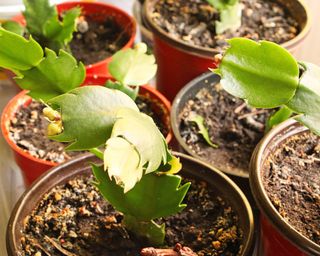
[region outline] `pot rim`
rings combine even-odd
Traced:
[[[18,220],[23,208],[23,205],[28,204],[28,199],[46,180],[56,176],[60,169],[65,168],[76,163],[85,160],[86,158],[95,157],[90,153],[86,153],[88,154],[81,155],[71,159],[59,165],[54,167],[47,171],[39,177],[37,179],[20,197],[13,209],[10,218],[8,222],[6,233],[6,238],[7,250],[9,255],[15,255],[16,244],[15,241],[16,233],[14,227]],[[242,255],[247,255],[251,252],[254,238],[254,219],[252,209],[249,202],[244,194],[238,186],[227,176],[219,170],[199,160],[192,157],[179,152],[174,152],[173,150],[173,154],[178,157],[203,166],[218,175],[237,192],[241,199],[248,218],[248,223],[249,227],[248,233],[248,237],[243,246]],[[58,182],[54,185],[49,188],[53,187],[58,184]],[[84,169],[80,169],[80,171]]]
[[[27,95],[28,90],[23,90],[12,98],[7,104],[3,110],[1,117],[1,128],[2,134],[5,139],[7,143],[13,151],[28,159],[41,164],[51,167],[58,165],[58,163],[52,161],[44,160],[40,158],[33,156],[27,151],[24,150],[17,145],[10,137],[10,133],[9,128],[10,124],[10,120],[21,106],[29,100],[31,100],[31,97]]]
[[[204,80],[211,76],[218,77],[220,77],[218,75],[213,73],[210,71],[204,73],[187,83],[179,92],[174,99],[173,103],[172,104],[172,108],[170,117],[171,121],[171,126],[174,136],[177,140],[178,142],[187,153],[195,158],[199,159],[200,157],[199,155],[192,151],[182,137],[179,130],[179,126],[178,122],[175,121],[179,119],[178,117],[180,113],[178,113],[178,108],[181,103],[183,97],[187,94],[189,90],[196,86],[199,82]],[[249,178],[249,173],[226,170],[223,170],[223,172],[229,175],[230,175],[243,178]],[[207,164],[212,166],[215,168],[213,164],[207,163]],[[203,159],[200,159],[204,162],[207,162]]]
[[[93,5],[100,6],[100,8],[107,8],[112,9],[118,13],[119,14],[126,17],[130,21],[132,28],[132,33],[129,34],[129,39],[127,43],[120,49],[118,50],[121,50],[129,48],[133,45],[135,39],[137,27],[136,23],[134,18],[128,14],[128,13],[114,5],[102,2],[97,2],[75,1],[67,1],[55,5],[58,9],[65,5],[72,5],[84,7],[84,6]],[[109,62],[110,61],[111,61],[113,55],[110,56],[100,61],[91,64],[85,65],[86,69],[93,69],[93,71],[96,67]],[[20,23],[25,23],[25,20],[22,14],[19,14],[15,16],[11,19],[13,20]]]
[[[179,39],[177,39],[169,35],[170,34],[155,23],[152,18],[151,11],[154,5],[157,0],[145,0],[142,13],[143,18],[146,23],[147,27],[156,35],[162,40],[170,44],[174,47],[189,54],[199,56],[205,58],[213,58],[213,56],[222,52],[215,50],[212,48],[205,47],[193,45],[188,44]],[[306,4],[304,0],[292,0],[300,4],[301,8],[305,12],[306,16],[306,23],[304,27],[303,27],[298,35],[292,39],[281,44],[281,45],[289,50],[293,49],[307,36],[310,30],[311,26],[310,14],[309,9]]]
[[[262,170],[261,165],[264,159],[263,157],[268,151],[268,147],[275,139],[277,144],[284,141],[291,136],[309,130],[293,119],[288,119],[269,131],[256,147],[251,159],[250,166],[250,175],[249,179],[252,192],[256,202],[258,205],[260,210],[277,230],[292,243],[297,246],[302,250],[309,254],[320,255],[320,246],[311,240],[299,233],[296,229],[283,219],[270,200],[265,190],[262,182],[262,178],[260,174]]]
[[[135,0],[133,1],[132,12],[134,17],[136,21],[139,25],[140,30],[141,34],[142,34],[148,38],[148,40],[152,41],[153,40],[153,36],[151,31],[143,24],[142,19],[142,10],[143,6],[140,2],[139,0]]]

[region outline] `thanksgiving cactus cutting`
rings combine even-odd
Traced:
[[[220,21],[215,21],[215,26],[216,34],[220,34],[224,32],[229,29],[230,30],[237,30],[241,25],[242,8],[239,0],[208,0],[206,1],[219,11],[220,17]]]
[[[163,136],[152,119],[148,116],[140,112],[133,99],[121,91],[100,86],[87,86],[79,87],[85,78],[85,70],[83,64],[78,62],[67,52],[60,50],[59,55],[49,49],[42,50],[41,46],[31,38],[26,39],[19,35],[4,29],[0,27],[0,66],[11,70],[17,75],[16,80],[21,87],[28,90],[30,96],[38,100],[42,100],[47,106],[43,112],[50,123],[48,127],[48,133],[50,138],[58,141],[70,143],[66,150],[87,150],[95,154],[104,161],[104,167],[93,165],[92,169],[96,179],[96,185],[104,197],[118,210],[124,214],[123,224],[135,234],[144,238],[154,245],[162,244],[164,240],[165,230],[164,224],[158,226],[155,219],[170,215],[182,210],[187,205],[181,204],[191,183],[181,184],[181,177],[175,174],[182,168],[179,160],[172,155]],[[130,84],[137,86],[144,84],[154,73],[156,69],[153,56],[149,56],[145,54],[144,46],[138,46],[135,50],[131,50],[115,55],[116,59],[113,63],[112,71],[121,87],[126,87]],[[145,68],[149,71],[149,75],[142,72]],[[126,65],[124,70],[121,65]]]
[[[320,125],[317,121],[320,116],[320,68],[314,64],[296,61],[292,55],[284,48],[274,43],[266,41],[256,42],[248,39],[240,38],[235,38],[228,41],[230,46],[224,54],[218,69],[213,71],[221,76],[221,84],[226,91],[235,96],[244,99],[249,105],[259,108],[281,108],[270,119],[269,126],[275,125],[291,116],[291,112],[295,114],[294,118],[309,128],[317,134],[320,134]]]

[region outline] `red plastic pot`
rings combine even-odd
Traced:
[[[6,106],[3,111],[1,118],[1,128],[3,136],[11,148],[13,152],[14,157],[17,164],[22,170],[25,183],[28,187],[34,180],[46,171],[52,167],[57,165],[56,163],[49,161],[43,160],[33,156],[16,145],[16,144],[10,137],[9,126],[12,119],[17,111],[21,106],[28,106],[31,102],[32,98],[25,94],[28,91],[22,91],[14,97]]]
[[[287,255],[294,256],[307,256],[307,254],[303,252],[297,247],[288,240],[284,238],[282,234],[277,231],[265,216],[261,215],[260,218],[260,223],[261,231],[260,238],[259,255],[270,256],[289,256]]]
[[[259,255],[264,256],[297,256],[320,255],[320,246],[304,236],[297,231],[286,221],[285,221],[273,205],[268,196],[263,186],[261,174],[265,160],[287,139],[292,136],[306,132],[307,128],[292,120],[288,120],[273,129],[260,141],[253,154],[250,165],[250,185],[252,192],[261,212],[261,232],[259,250]]]
[[[1,118],[1,129],[4,137],[7,142],[11,148],[13,152],[15,160],[18,165],[21,169],[23,173],[25,184],[28,186],[37,178],[46,171],[52,167],[57,165],[57,163],[40,159],[31,155],[31,154],[17,146],[14,142],[10,137],[9,127],[10,123],[15,114],[19,109],[22,105],[27,106],[31,103],[31,98],[25,93],[28,91],[22,91],[14,97],[6,106],[3,111]],[[155,89],[149,86],[142,86],[140,91],[141,95],[143,95],[153,100],[156,102],[154,110],[156,112],[162,111],[166,114],[163,115],[164,119],[163,121],[169,128],[169,132],[165,139],[169,143],[172,138],[172,134],[170,126],[170,112],[171,106],[169,101]],[[92,76],[88,75],[83,85],[103,85],[111,77],[105,76]]]
[[[122,49],[130,48],[133,45],[136,33],[136,22],[132,17],[122,10],[112,5],[104,3],[98,2],[65,2],[57,5],[58,12],[61,13],[70,9],[77,6],[81,7],[82,11],[82,15],[89,16],[96,21],[100,22],[104,21],[106,17],[113,17],[116,21],[123,29],[127,31],[130,36],[128,42],[124,45]],[[86,74],[97,75],[108,75],[108,65],[113,57],[111,56],[99,62],[92,64],[86,66]],[[24,25],[25,25],[25,21],[23,15],[19,15],[15,17],[12,19]]]
[[[217,65],[214,62],[213,58],[218,52],[210,48],[196,46],[190,45],[180,40],[173,38],[165,31],[158,26],[153,20],[152,15],[155,4],[160,0],[146,0],[143,9],[143,17],[146,24],[153,34],[153,41],[154,52],[158,66],[157,78],[156,78],[158,90],[166,96],[171,102],[180,89],[188,82],[194,78],[208,70],[208,68],[213,68]],[[283,44],[289,51],[294,52],[306,36],[310,29],[310,23],[307,8],[303,2],[299,0],[293,0],[289,1],[285,0],[276,0],[288,8],[288,10],[296,19],[300,23],[301,31],[299,35],[293,39]]]

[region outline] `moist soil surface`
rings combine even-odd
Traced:
[[[48,139],[46,135],[46,130],[49,123],[43,116],[42,111],[45,106],[41,103],[37,101],[32,100],[29,106],[23,106],[16,112],[15,117],[11,119],[9,129],[10,133],[10,137],[16,144],[19,147],[33,156],[37,158],[57,163],[61,163],[80,153],[81,152],[70,152],[66,153],[64,150],[66,144],[65,144]]]
[[[292,136],[277,148],[267,159],[264,164],[262,174],[263,180],[263,184],[268,196],[277,210],[284,219],[300,233],[311,240],[320,245],[320,137],[308,132],[303,133],[303,134]]]
[[[218,11],[211,6],[206,0],[159,0],[155,6],[152,16],[155,23],[167,32],[173,37],[191,45],[206,47],[221,51],[227,46],[226,39],[237,37],[244,37],[256,40],[268,40],[280,44],[290,40],[296,36],[300,30],[298,22],[287,12],[285,8],[275,1],[269,0],[240,0],[242,7],[242,26],[235,31],[228,30],[218,36],[215,32],[215,21],[220,19]]]
[[[94,21],[93,17],[88,16],[85,21],[81,21],[78,25],[78,31],[74,33],[73,38],[70,44],[71,50],[76,59],[83,62],[86,65],[92,64],[103,60],[111,56],[116,52],[122,48],[129,40],[129,36],[128,32],[124,30],[125,29],[115,22],[115,20],[111,17],[107,17],[104,23]]]
[[[210,84],[205,80],[198,86],[201,88],[195,96],[187,101],[183,107],[179,115],[180,124],[179,125],[180,135],[193,152],[201,158],[221,170],[242,175],[248,174],[248,169],[251,155],[255,147],[264,134],[265,122],[271,110],[266,110],[251,108],[246,105],[242,99],[235,98],[222,89],[221,84]],[[208,131],[210,140],[219,147],[216,148],[209,146],[203,138],[196,124],[189,119],[195,114],[204,117],[204,125]]]
[[[88,178],[78,177],[65,184],[53,188],[41,201],[31,214],[25,218],[21,241],[22,255],[51,255],[110,256],[138,255],[142,248],[149,246],[145,242],[135,237],[124,228],[121,223],[123,216],[104,200]],[[183,211],[168,218],[160,219],[158,223],[165,223],[166,227],[165,247],[172,248],[178,242],[189,247],[200,256],[211,255],[236,255],[241,251],[242,232],[238,227],[238,217],[223,199],[216,195],[205,182],[191,180],[192,184],[185,201],[188,205]]]
[[[170,126],[169,121],[165,123],[168,118],[169,117],[165,116],[169,114],[157,104],[159,104],[159,102],[155,101],[143,96],[138,96],[135,101],[140,111],[146,114],[152,118],[161,132],[164,136],[165,137],[168,135],[169,131],[168,127]],[[153,106],[157,106],[156,108]]]
[[[30,153],[31,155],[41,159],[58,163],[61,163],[75,156],[84,153],[82,152],[73,152],[64,150],[66,144],[54,141],[47,138],[46,133],[48,122],[43,116],[42,111],[45,106],[41,103],[33,100],[27,107],[21,107],[14,118],[11,120],[9,128],[10,134],[10,138],[22,149]],[[138,97],[136,102],[141,112],[145,113],[153,118],[165,137],[168,133],[168,129],[162,122],[164,113],[155,113],[152,109],[150,100],[147,98]]]

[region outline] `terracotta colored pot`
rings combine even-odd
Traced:
[[[4,109],[1,118],[1,129],[4,137],[7,142],[13,151],[14,157],[18,165],[21,169],[23,173],[25,184],[28,186],[38,177],[43,173],[52,167],[57,165],[57,163],[45,160],[42,160],[38,158],[33,156],[16,145],[10,137],[9,126],[12,119],[22,105],[28,106],[31,102],[31,98],[26,95],[26,91],[22,91],[13,98],[7,105]],[[164,124],[167,125],[169,132],[165,140],[169,143],[172,138],[172,134],[170,126],[170,112],[171,106],[168,100],[156,90],[149,86],[142,86],[140,91],[142,95],[148,97],[156,102],[154,109],[155,112],[164,112],[163,119]],[[93,76],[95,77],[89,75],[86,79],[84,83],[86,85],[104,85],[108,77],[106,76]]]
[[[91,174],[90,165],[91,162],[99,162],[93,155],[86,155],[75,158],[63,164],[53,168],[42,176],[23,194],[13,210],[7,229],[7,250],[9,256],[15,256],[20,254],[20,246],[21,231],[23,227],[23,223],[25,218],[36,206],[41,200],[44,194],[57,185],[65,183],[76,176],[82,175],[86,176]],[[253,235],[254,226],[253,221],[253,216],[251,208],[247,200],[239,188],[227,177],[222,173],[195,159],[180,153],[175,153],[181,160],[183,167],[182,176],[187,175],[199,180],[204,180],[213,188],[215,192],[231,206],[239,216],[239,225],[243,232],[243,237],[242,252],[238,255],[252,255]]]
[[[104,3],[98,2],[86,2],[76,1],[74,2],[65,2],[57,5],[58,12],[60,13],[68,10],[72,8],[77,6],[81,7],[82,11],[82,15],[86,16],[87,15],[94,19],[95,21],[102,22],[104,21],[106,17],[113,17],[120,26],[129,34],[129,38],[128,42],[124,45],[122,49],[130,48],[133,45],[136,33],[136,23],[132,17],[122,10],[112,5]],[[86,66],[86,74],[97,75],[108,75],[108,65],[112,58],[112,56],[96,63],[92,64]],[[25,21],[23,15],[19,15],[15,17],[12,19],[24,25],[25,25]]]
[[[264,137],[256,148],[251,160],[250,169],[250,183],[253,194],[261,212],[261,233],[259,251],[259,255],[266,256],[289,256],[297,256],[320,255],[320,246],[307,238],[294,229],[290,224],[283,219],[270,200],[263,186],[261,174],[262,172],[262,167],[267,158],[271,154],[285,142],[289,137],[306,132],[307,128],[292,120],[288,120],[273,129]]]
[[[154,7],[158,0],[146,0],[144,5],[143,14],[144,21],[149,29],[153,32],[154,46],[154,53],[156,57],[158,66],[157,79],[157,87],[171,102],[180,89],[188,82],[210,68],[214,68],[216,65],[213,60],[213,58],[218,52],[210,48],[190,45],[182,41],[172,37],[155,23],[152,18]],[[302,31],[293,39],[281,45],[293,52],[300,46],[310,29],[310,24],[308,12],[303,0],[276,0],[288,8],[289,13],[293,15],[299,23]]]

